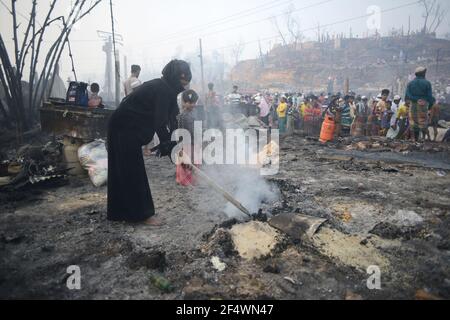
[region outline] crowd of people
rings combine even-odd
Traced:
[[[274,93],[266,92],[253,95],[251,103],[258,105],[260,110],[260,118],[266,125],[279,129],[282,135],[295,129],[303,129],[315,134],[319,133],[322,123],[326,116],[331,117],[336,125],[335,136],[386,136],[393,139],[402,139],[416,141],[432,140],[436,141],[438,134],[438,123],[440,119],[441,106],[444,102],[442,98],[434,99],[432,92],[432,85],[426,78],[426,68],[420,67],[415,72],[416,78],[410,82],[404,97],[397,95],[393,96],[389,89],[384,89],[377,96],[369,97],[350,92],[345,94],[328,94],[322,93],[318,95],[299,93]],[[226,104],[249,103],[245,96],[239,95],[235,86],[232,93],[224,99]],[[429,127],[433,128],[433,139],[429,133]],[[217,109],[210,106],[207,110]]]
[[[272,93],[267,91],[253,95],[240,94],[238,86],[233,86],[233,91],[222,99],[215,91],[213,82],[208,84],[208,91],[203,102],[205,115],[202,120],[206,120],[206,126],[210,128],[220,128],[224,111],[223,106],[236,106],[238,112],[243,112],[242,106],[258,106],[257,114],[262,122],[273,128],[278,128],[281,134],[291,133],[295,130],[302,130],[310,135],[319,135],[325,117],[331,118],[335,125],[334,137],[350,136],[386,136],[393,139],[402,139],[416,141],[431,140],[436,141],[438,136],[438,128],[441,115],[441,107],[445,100],[444,96],[433,97],[432,85],[426,78],[426,68],[418,67],[415,73],[415,78],[409,83],[405,96],[394,95],[387,89],[382,90],[377,96],[369,97],[350,92],[343,94],[322,93],[316,95],[312,93]],[[131,69],[131,75],[124,83],[124,90],[127,96],[143,83],[138,79],[141,69],[139,65],[133,65]],[[103,99],[99,96],[100,86],[95,83],[90,85],[89,108],[103,108]],[[429,134],[432,127],[433,137]]]
[[[199,118],[197,113],[193,112],[197,121],[204,120],[204,126],[211,128],[221,128],[223,112],[231,112],[246,113],[242,111],[249,106],[258,106],[256,113],[249,112],[245,115],[257,115],[263,123],[272,128],[278,128],[281,134],[289,134],[297,130],[301,130],[309,135],[319,135],[325,118],[332,119],[335,125],[334,137],[357,136],[386,136],[392,139],[401,139],[414,141],[437,140],[439,121],[441,117],[441,107],[445,100],[443,96],[438,95],[438,100],[433,97],[432,85],[426,78],[427,69],[423,67],[418,67],[415,73],[416,78],[409,82],[405,96],[393,95],[388,89],[384,89],[377,96],[370,96],[359,95],[353,92],[332,94],[294,93],[275,93],[266,91],[252,95],[239,93],[239,87],[234,84],[232,92],[222,98],[216,93],[213,82],[208,84],[208,91],[205,95],[204,101],[198,96],[199,104],[204,105],[204,116]],[[131,69],[131,75],[124,83],[124,89],[127,96],[143,84],[139,79],[141,68],[137,65],[133,65]],[[92,84],[89,102],[90,107],[102,107],[102,99],[98,94],[100,87],[96,84]],[[183,111],[183,101],[179,101],[181,113]],[[433,137],[429,134],[432,127]]]

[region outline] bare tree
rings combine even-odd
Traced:
[[[275,16],[271,18],[272,23],[274,27],[278,33],[280,37],[282,40],[284,46],[287,46],[288,44],[286,40],[286,36],[282,29],[281,28],[278,22],[277,16],[276,18]]]
[[[4,105],[3,104],[2,100],[0,100],[0,111],[4,118],[5,118],[7,126],[8,124],[9,126],[9,121],[8,121],[9,119],[8,114]]]
[[[245,44],[241,38],[233,47],[231,51],[232,56],[236,65],[237,65],[240,60],[240,59],[245,48]]]
[[[428,34],[435,33],[444,20],[446,14],[446,10],[442,8],[442,7],[438,0],[420,0],[424,8],[424,15],[423,13],[424,21],[424,25],[422,29],[422,34]]]
[[[292,3],[285,11],[282,19],[283,23],[281,26],[276,16],[271,18],[272,24],[282,40],[283,46],[287,48],[291,46],[294,52],[296,52],[299,43],[301,47],[304,37],[300,27],[300,22],[298,18],[294,16],[295,7]]]
[[[19,40],[20,26],[17,22],[16,0],[11,0],[11,8],[10,12],[13,22],[12,29],[14,44],[14,50],[13,54],[7,51],[2,35],[0,33],[0,81],[5,93],[5,98],[9,113],[7,116],[15,120],[19,136],[32,125],[32,120],[47,91],[46,87],[53,82],[62,53],[69,42],[69,37],[73,27],[96,7],[102,0],[90,0],[88,5],[88,0],[75,0],[68,15],[52,17],[57,0],[51,0],[44,22],[38,30],[36,26],[37,0],[32,0],[30,17],[23,34],[23,40]],[[47,31],[55,24],[59,25],[59,34],[54,38],[45,40],[51,44],[38,74],[38,66],[41,56],[41,48]],[[27,64],[29,68],[29,85],[27,101],[25,105],[22,83],[24,71]]]
[[[321,41],[321,35],[322,35],[320,22],[317,22],[317,32],[316,30],[317,37],[319,44]]]
[[[289,41],[293,46],[293,50],[296,51],[299,43],[301,44],[304,39],[304,36],[301,30],[299,21],[293,14],[295,8],[292,4],[291,6],[289,6],[285,13],[286,25],[287,30],[290,36],[290,41]]]

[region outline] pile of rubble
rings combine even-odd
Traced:
[[[251,116],[247,117],[243,114],[239,113],[238,114],[224,113],[223,116],[223,123],[225,129],[242,129],[246,130],[251,128],[258,129],[262,129],[267,128],[267,125],[255,116]]]
[[[444,144],[426,143],[422,143],[409,141],[393,140],[382,137],[370,137],[366,138],[361,138],[343,139],[339,146],[347,151],[358,150],[356,151],[379,152],[393,152],[406,154],[410,152],[417,151],[421,151],[431,153],[435,153],[439,152],[448,151],[449,149],[448,145]]]
[[[27,186],[34,185],[55,180],[66,180],[68,170],[63,163],[63,145],[58,142],[48,142],[46,145],[37,146],[25,145],[18,150],[16,155],[9,157],[3,154],[0,164],[0,190],[4,191],[21,189]]]

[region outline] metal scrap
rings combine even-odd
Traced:
[[[269,222],[271,226],[287,234],[294,239],[299,240],[303,239],[305,235],[309,238],[313,237],[322,224],[326,223],[326,219],[319,218],[305,215],[301,214],[281,214],[272,218]]]
[[[16,158],[3,162],[5,167],[7,163],[7,169],[2,171],[2,177],[0,177],[0,188],[16,190],[20,189],[28,185],[35,185],[42,182],[59,179],[63,179],[67,177],[68,169],[64,167],[62,160],[62,144],[55,142],[50,142],[42,146],[35,146],[25,145],[18,150]]]

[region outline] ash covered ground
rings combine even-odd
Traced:
[[[314,140],[294,135],[281,144],[280,174],[265,178],[269,190],[278,196],[273,199],[261,199],[260,207],[267,215],[303,214],[328,220],[311,237],[298,240],[278,231],[269,253],[253,260],[241,257],[232,238],[233,228],[246,223],[230,219],[225,201],[205,186],[183,188],[175,184],[175,169],[168,159],[146,158],[147,170],[157,211],[166,220],[166,225],[159,228],[110,222],[106,221],[106,188],[94,188],[88,179],[70,178],[66,184],[0,193],[0,298],[65,299],[431,299],[450,299],[450,154],[448,148],[430,144],[428,151],[418,150],[408,153],[362,151],[337,145],[323,146]],[[67,266],[78,265],[81,269],[81,290],[69,290],[66,285]],[[367,286],[367,267],[377,265],[381,271],[381,290],[369,290]],[[221,272],[212,262],[214,256],[226,268]],[[165,286],[155,284],[154,276],[167,281]],[[223,184],[230,190],[235,182],[223,180]],[[252,222],[253,225],[268,227],[265,222]],[[258,186],[248,185],[249,191]]]

